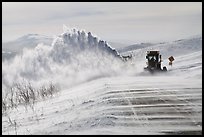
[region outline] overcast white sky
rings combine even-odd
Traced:
[[[46,35],[57,35],[62,33],[62,26],[64,24],[70,27],[74,27],[88,31],[90,31],[98,36],[103,40],[116,42],[127,43],[150,42],[173,40],[190,36],[199,34],[200,36],[202,33],[202,2],[169,2],[171,3],[165,2],[144,2],[146,3],[138,2],[83,2],[65,2],[67,3],[59,2],[51,2],[47,3],[39,2],[26,2],[28,3],[20,2],[2,2],[2,38],[3,42],[15,39],[23,35],[30,33],[34,33]]]

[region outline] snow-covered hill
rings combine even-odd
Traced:
[[[20,56],[16,56],[13,60],[2,61],[2,76],[3,96],[5,97],[8,88],[16,81],[20,82],[27,81],[31,83],[34,87],[39,87],[50,81],[61,86],[61,91],[50,98],[43,100],[37,100],[33,108],[29,108],[25,109],[24,105],[20,105],[16,108],[8,110],[6,114],[2,115],[2,134],[89,134],[202,134],[202,50],[202,37],[197,37],[157,44],[148,44],[148,46],[141,45],[128,47],[119,53],[107,43],[94,35],[80,30],[65,28],[64,33],[58,36],[52,43],[52,45],[40,44],[33,49],[24,50]],[[163,74],[151,75],[142,73],[145,65],[145,56],[147,50],[159,50],[163,57],[163,64],[168,65],[167,57],[173,55],[175,60],[172,66],[168,66],[168,72]],[[132,60],[125,62],[121,60],[121,54],[129,54],[133,54]]]
[[[5,51],[15,52],[19,52],[23,50],[23,48],[32,48],[32,49],[36,47],[38,45],[36,44],[43,43],[48,45],[52,45],[51,44],[53,40],[53,37],[47,36],[36,34],[28,34],[26,35],[25,35],[13,41],[2,43],[2,50]]]
[[[170,42],[155,43],[143,44],[144,43],[140,44],[131,46],[131,51],[127,50],[128,47],[125,48],[120,50],[120,53],[123,54],[133,54],[133,56],[138,57],[145,57],[146,51],[151,50],[156,50],[160,51],[160,52],[165,59],[171,55],[178,56],[178,55],[182,55],[195,52],[196,51],[201,51],[202,49],[202,37],[200,36],[198,36],[196,37],[185,39],[178,40]]]
[[[47,45],[51,45],[52,42],[54,38],[50,36],[46,36],[37,34],[28,34],[26,35],[25,35],[15,40],[8,42],[6,42],[2,43],[2,58],[3,60],[12,58],[18,54],[22,53],[22,52],[24,48],[33,49],[40,43],[43,43]]]
[[[150,50],[158,50],[162,56],[163,64],[163,66],[166,66],[172,68],[168,65],[169,61],[168,58],[172,55],[175,59],[173,63],[173,64],[177,65],[177,62],[180,57],[178,56],[182,56],[185,55],[185,57],[191,56],[191,55],[195,53],[196,56],[196,52],[199,52],[200,57],[197,58],[198,60],[199,58],[202,63],[202,55],[200,55],[202,50],[202,37],[200,36],[195,36],[197,37],[192,37],[185,39],[176,40],[171,42],[165,42],[148,44],[148,46],[142,46],[144,45],[143,43],[141,44],[130,46],[132,47],[132,51],[126,50],[128,48],[121,49],[120,52],[121,55],[132,55],[132,60],[133,64],[141,64],[136,66],[136,67],[139,66],[138,70],[143,71],[143,67],[142,69],[141,66],[146,66],[146,52]],[[190,60],[187,64],[186,65],[191,62]]]
[[[124,53],[124,52],[133,51],[139,49],[145,48],[156,45],[155,43],[141,43],[139,44],[135,44],[124,47],[121,47],[119,50],[119,52]]]

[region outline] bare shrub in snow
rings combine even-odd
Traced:
[[[41,99],[45,99],[48,97],[53,97],[54,94],[59,92],[60,89],[59,88],[56,84],[55,86],[51,81],[48,85],[44,85],[38,88],[34,88],[30,83],[22,82],[24,83],[17,83],[13,84],[13,86],[7,91],[5,96],[3,97],[2,98],[2,115],[5,114],[6,114],[7,110],[13,108],[17,108],[18,105],[24,105],[26,109],[26,111],[28,106],[32,108],[33,109],[35,102]]]

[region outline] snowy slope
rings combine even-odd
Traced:
[[[22,53],[22,52],[24,48],[33,49],[40,43],[43,43],[47,45],[51,45],[52,42],[54,38],[49,36],[47,36],[36,34],[29,34],[25,35],[13,41],[7,42],[2,43],[2,58],[3,60],[7,59],[11,59],[17,55],[18,54]]]
[[[156,43],[141,43],[139,44],[135,44],[124,47],[121,47],[118,51],[121,53],[135,50],[145,48],[156,45]]]
[[[110,45],[112,45],[110,46],[116,49],[116,50],[120,52],[120,49],[124,49],[122,48],[126,47],[130,45],[124,43],[114,42],[111,41],[107,43]]]
[[[6,51],[15,52],[19,52],[23,50],[23,48],[34,48],[38,45],[36,44],[42,43],[50,45],[52,43],[53,39],[53,37],[47,36],[36,34],[29,34],[25,35],[13,41],[2,43],[2,49]]]
[[[42,85],[44,82],[49,81],[60,84],[62,90],[57,94],[50,98],[36,102],[34,108],[26,110],[24,106],[20,106],[16,109],[9,110],[8,115],[2,115],[2,134],[86,134],[202,134],[202,50],[202,37],[191,38],[167,43],[162,43],[138,49],[126,50],[121,54],[126,54],[133,53],[133,59],[128,62],[123,62],[120,58],[120,54],[104,41],[93,35],[93,34],[66,28],[65,32],[53,41],[52,46],[39,44],[34,50],[24,50],[23,54],[17,57],[11,62],[2,62],[2,83],[4,87],[11,85],[13,81],[27,80],[36,86]],[[145,58],[146,50],[160,50],[164,60],[164,65],[167,57],[173,55],[175,59],[173,66],[168,68],[168,72],[164,74],[150,75],[144,75],[142,72],[145,65]]]
[[[202,61],[202,52],[201,54],[202,48],[202,38],[201,36],[197,36],[195,37],[191,37],[187,39],[178,40],[170,42],[164,42],[156,44],[152,44],[152,45],[147,47],[145,46],[140,46],[143,44],[137,45],[139,46],[139,50],[137,47],[131,51],[126,51],[125,49],[120,51],[120,54],[125,55],[132,55],[132,59],[131,61],[133,65],[134,63],[136,66],[137,70],[141,72],[146,65],[146,51],[153,50],[158,50],[162,56],[162,61],[163,59],[162,65],[164,66],[168,66],[166,67],[170,69],[172,68],[168,65],[169,61],[168,59],[171,55],[172,56],[176,59],[173,61],[173,65],[177,65],[177,62],[180,57],[178,56],[182,56],[185,55],[186,60],[188,56],[192,56],[192,54],[193,54],[200,51],[199,57],[195,56],[198,59]],[[185,65],[189,65],[190,61],[188,62],[184,62],[188,64]],[[136,65],[136,64],[140,64],[138,65]],[[141,67],[142,65],[143,67]]]
[[[151,50],[159,50],[163,57],[166,58],[172,55],[174,56],[187,54],[190,53],[197,51],[201,51],[202,49],[202,37],[200,36],[196,36],[198,37],[195,37],[187,39],[178,40],[170,42],[166,42],[155,44],[148,44],[148,46],[141,46],[145,44],[140,44],[134,48],[133,47],[131,51],[126,51],[126,48],[120,52],[122,54],[130,54],[132,53],[136,58],[145,57],[146,51]],[[139,50],[138,48],[139,46]]]

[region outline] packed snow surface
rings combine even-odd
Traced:
[[[64,28],[64,33],[54,39],[52,45],[40,44],[33,49],[24,49],[22,54],[17,55],[11,60],[6,60],[2,61],[2,75],[3,97],[9,88],[15,82],[29,81],[33,86],[38,87],[51,81],[61,86],[61,91],[57,94],[50,98],[36,102],[33,109],[26,109],[23,105],[7,111],[7,115],[2,115],[2,134],[202,134],[202,38],[200,37],[185,39],[167,43],[153,44],[148,44],[148,46],[142,46],[121,49],[120,53],[107,43],[91,33],[75,29]],[[163,65],[167,66],[168,72],[160,74],[151,74],[143,71],[145,65],[145,55],[147,50],[159,50],[163,57]],[[126,62],[122,60],[122,54],[133,54],[132,59]],[[173,55],[175,59],[172,66],[168,66],[168,57]]]

